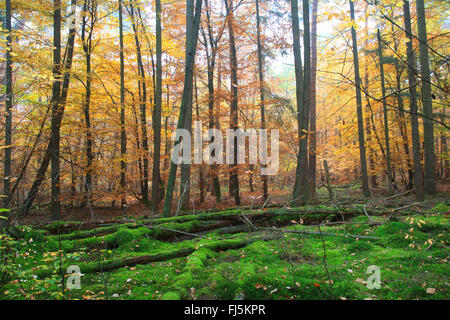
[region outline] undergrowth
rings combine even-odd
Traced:
[[[403,215],[393,219],[374,217],[374,224],[364,215],[353,217],[344,224],[321,225],[320,231],[315,225],[305,225],[298,215],[289,217],[293,222],[283,229],[311,233],[283,233],[264,230],[251,233],[219,234],[213,229],[198,237],[182,238],[167,237],[172,233],[201,228],[213,223],[221,216],[230,215],[226,213],[216,213],[207,218],[193,215],[133,223],[127,222],[113,226],[68,232],[59,236],[54,234],[54,226],[38,229],[25,226],[15,227],[10,238],[2,235],[1,253],[8,254],[8,265],[1,265],[0,275],[7,274],[0,285],[0,299],[450,299],[448,291],[448,226],[448,215],[438,213]],[[60,270],[64,272],[69,265],[78,265],[81,270],[81,289],[66,290]],[[369,289],[367,268],[372,265],[379,267],[381,289]],[[152,262],[115,268],[116,263],[138,257],[151,258]],[[166,226],[166,230],[147,227],[150,226]],[[268,238],[271,233],[278,237]],[[153,261],[155,256],[162,261]],[[110,267],[110,271],[101,271]]]

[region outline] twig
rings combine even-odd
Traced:
[[[270,230],[277,232],[293,233],[304,234],[308,234],[319,235],[324,234],[322,235],[336,236],[349,237],[356,238],[375,239],[377,240],[382,238],[378,237],[361,235],[344,234],[328,233],[322,233],[310,231],[296,230],[282,230],[274,228],[259,228],[257,229]]]
[[[321,237],[323,248],[323,262],[326,273],[328,278],[328,283],[330,288],[330,292],[332,295],[332,285],[330,276],[327,265],[326,258],[326,248],[322,233],[319,224],[318,229]]]
[[[420,204],[420,202],[416,202],[409,204],[392,210],[395,212],[402,210],[415,205]]]
[[[371,216],[367,213],[366,208],[367,203],[365,203],[364,206],[364,212],[367,217],[368,217],[371,222],[373,222],[374,221]]]

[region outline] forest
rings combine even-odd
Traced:
[[[0,4],[0,180],[0,300],[449,300],[450,155],[448,149],[450,103],[450,2],[441,0],[2,0]]]

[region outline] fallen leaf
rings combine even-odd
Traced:
[[[427,294],[435,294],[436,290],[435,288],[427,288],[426,291]]]

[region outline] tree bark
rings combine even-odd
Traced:
[[[377,187],[377,176],[375,172],[375,162],[373,149],[370,147],[372,142],[371,127],[370,122],[371,124],[371,117],[367,115],[365,119],[366,123],[367,144],[369,148],[369,156],[368,154],[370,174],[369,176],[372,187],[375,188]],[[365,73],[364,77],[364,84],[366,93],[365,96],[367,105],[366,106],[366,112],[369,112],[371,110],[369,98],[367,92],[369,88],[368,62],[366,58],[366,61],[364,73]],[[365,42],[365,47],[368,48],[368,36],[369,38],[368,29],[368,19],[366,19],[365,24],[365,35],[366,33]],[[366,14],[369,5],[370,4],[366,3],[365,10],[364,14]]]
[[[190,163],[182,163],[181,166],[180,187],[181,207],[182,210],[188,210],[190,205],[190,193],[191,183],[190,179],[191,167]],[[188,130],[191,135],[192,131],[192,93],[193,89],[191,89],[187,100],[186,109],[186,115],[185,119],[184,128]],[[194,14],[194,6],[192,1],[192,5],[187,5],[186,10],[186,31],[188,35],[192,33]],[[195,56],[194,58],[193,69],[193,74],[195,71]]]
[[[361,167],[362,187],[364,196],[370,196],[370,191],[368,183],[365,140],[364,137],[364,130],[363,117],[361,95],[361,81],[359,71],[359,62],[358,53],[356,32],[354,27],[352,25],[351,30],[353,49],[353,55],[355,78],[356,101],[357,103],[357,114],[358,128],[359,146]],[[352,0],[349,0],[350,7],[351,21],[355,21],[354,4]]]
[[[124,55],[123,32],[123,24],[122,1],[124,0],[119,0],[119,30],[120,62],[120,183],[121,205],[121,209],[122,213],[125,213],[127,208],[126,201],[126,150],[127,144],[125,126],[125,94],[124,71]]]
[[[264,73],[264,68],[262,51],[261,36],[260,18],[259,7],[259,0],[256,1],[257,38],[258,63],[259,79],[260,99],[261,121],[261,129],[266,129],[265,116],[265,96]],[[263,196],[264,200],[268,200],[268,182],[267,175],[262,175],[261,177],[263,184]]]
[[[141,139],[142,143],[143,159],[143,175],[141,185],[141,191],[142,199],[141,199],[145,206],[149,206],[149,192],[148,188],[149,170],[149,152],[147,128],[147,118],[146,114],[147,106],[147,90],[145,72],[143,64],[141,51],[141,47],[139,39],[139,30],[134,18],[135,17],[133,5],[130,4],[130,13],[133,31],[135,40],[137,61],[138,69],[138,74],[139,78],[138,83],[140,89],[139,93],[140,117],[141,133],[142,137]]]
[[[212,29],[210,13],[211,11],[209,5],[208,0],[205,0],[207,23],[208,38],[202,28],[204,43],[207,59],[208,99],[208,105],[209,129],[212,129],[216,127],[215,122],[214,106],[216,100],[214,86],[214,75],[217,53],[218,43],[223,33],[223,27],[220,32],[215,39],[214,37]],[[218,175],[218,168],[217,164],[212,164],[210,168],[210,179],[212,183],[212,187],[216,202],[221,203],[221,190]],[[212,150],[212,156],[215,157],[215,150]],[[219,76],[218,81],[218,87],[221,80]],[[214,136],[210,142],[214,142]],[[208,42],[209,43],[210,51],[208,48]],[[224,28],[225,23],[223,25]]]
[[[416,75],[414,54],[412,42],[412,31],[411,24],[409,0],[404,0],[403,2],[404,16],[405,32],[407,39],[407,53],[408,73],[409,95],[412,139],[413,158],[414,168],[414,184],[416,201],[424,201],[424,196],[422,170],[421,161],[419,127],[417,113],[417,101],[416,82],[415,73]]]
[[[301,55],[300,40],[299,20],[298,11],[298,0],[291,0],[291,12],[293,39],[293,48],[295,69],[296,91],[297,115],[298,134],[299,144],[301,144],[302,134],[302,123],[303,101],[302,97],[304,92],[303,83],[303,71]],[[298,150],[296,171],[295,176],[295,180],[293,192],[293,203],[297,204],[301,194],[300,187],[299,188],[301,172],[300,161],[300,150]]]
[[[87,159],[84,186],[85,184],[85,201],[90,201],[92,194],[92,175],[93,153],[92,149],[93,147],[93,140],[91,128],[90,112],[91,90],[92,73],[91,68],[92,40],[93,31],[96,20],[96,4],[95,0],[84,0],[83,11],[86,13],[83,15],[82,24],[81,37],[83,49],[86,61],[86,73],[85,94],[83,104],[83,109],[85,118],[86,130],[86,157]],[[87,32],[87,28],[88,20],[87,15],[90,14],[90,21],[89,32]]]
[[[304,67],[302,83],[303,86],[302,91],[302,103],[299,112],[300,119],[299,136],[300,134],[299,149],[296,174],[296,182],[294,186],[294,203],[297,205],[305,205],[309,199],[309,182],[308,149],[309,125],[310,94],[311,76],[311,47],[310,42],[311,40],[309,10],[309,0],[303,0],[303,13],[304,35]],[[298,4],[292,1],[292,11],[295,5],[298,13]],[[294,60],[295,58],[295,49],[294,47]],[[294,30],[294,21],[293,22],[293,32]],[[298,14],[295,20],[298,20]],[[293,37],[297,37],[295,33]],[[298,63],[296,61],[296,69]],[[299,98],[297,95],[297,102]],[[294,14],[292,18],[294,20]]]
[[[4,188],[3,192],[5,197],[3,203],[4,208],[9,208],[11,200],[11,190],[10,192],[11,181],[12,149],[12,101],[13,97],[12,88],[12,61],[11,57],[12,43],[12,38],[11,31],[12,33],[11,18],[11,0],[6,0],[5,5],[6,13],[5,22],[5,26],[7,34],[6,41],[6,64],[5,75],[6,79],[5,106],[5,134],[4,165]]]
[[[53,87],[52,97],[54,97],[51,116],[51,138],[50,136],[51,144],[51,215],[52,219],[56,220],[61,218],[59,197],[60,189],[60,169],[59,164],[60,124],[58,125],[60,95],[61,61],[61,0],[54,0],[54,13],[53,18],[54,23],[53,46],[55,47],[53,57],[53,76],[55,80]]]
[[[230,80],[231,101],[230,108],[230,129],[234,130],[238,130],[238,94],[237,59],[236,46],[234,32],[234,27],[233,0],[224,0],[227,14],[227,20],[229,36],[230,60],[231,75]],[[230,171],[229,194],[234,197],[235,204],[240,206],[239,181],[238,175],[239,170],[238,165],[238,150],[237,137],[234,137],[233,148],[233,164],[230,165]]]
[[[50,103],[54,117],[52,119],[52,129],[60,127],[63,117],[70,81],[70,72],[72,64],[75,36],[75,25],[74,23],[69,31],[66,60],[64,62],[64,74],[62,88],[60,85],[61,75],[57,76],[53,84],[52,95]],[[31,188],[16,218],[19,219],[27,215],[32,205],[41,184],[45,177],[45,174],[53,155],[53,139],[50,138],[43,158]],[[61,60],[55,60],[55,56],[60,56],[55,48],[54,55],[54,64],[53,68],[57,75],[58,73],[57,68],[60,69]],[[73,11],[76,7],[76,0],[72,0],[71,4]],[[56,48],[61,47],[60,42],[58,46],[53,46]],[[55,103],[58,107],[58,110],[55,110]],[[55,61],[59,62],[55,66]],[[73,12],[73,17],[75,14],[75,10]]]
[[[190,32],[186,34],[186,52],[185,75],[183,93],[180,109],[180,112],[178,122],[177,129],[182,129],[185,125],[186,113],[189,102],[189,100],[192,96],[194,63],[198,37],[198,33],[200,21],[202,4],[203,0],[196,0],[195,14],[191,29],[190,27]],[[178,165],[171,161],[170,171],[168,180],[163,212],[163,216],[167,217],[170,216],[177,169]],[[187,0],[187,6],[193,6],[193,0]],[[177,141],[176,144],[181,142]]]
[[[425,11],[424,0],[416,0],[417,21],[419,44],[420,62],[421,70],[422,96],[423,112],[424,116],[423,120],[424,140],[424,160],[425,168],[424,191],[428,194],[436,194],[435,165],[434,135],[433,126],[433,115],[431,89],[431,82],[429,62],[427,42],[426,20]]]
[[[402,96],[401,83],[401,75],[402,71],[400,67],[397,58],[395,61],[396,76],[397,90],[398,111],[397,113],[400,133],[402,137],[403,142],[403,146],[406,158],[408,169],[408,182],[406,183],[406,187],[408,190],[413,188],[414,173],[412,168],[412,164],[409,146],[408,136],[408,132],[404,110],[404,104]],[[394,38],[394,48],[395,52],[398,52],[398,47],[397,42]]]
[[[317,64],[317,24],[318,4],[318,0],[313,0],[312,7],[311,41],[311,76],[310,99],[310,125],[309,148],[309,172],[310,192],[311,198],[315,198],[316,180],[316,158],[317,146],[316,109],[316,86]]]
[[[198,168],[199,170],[199,181],[198,186],[199,184],[200,203],[203,203],[205,199],[205,186],[204,173],[204,169],[202,164],[200,164]],[[195,77],[194,80],[195,103],[196,105],[196,115],[197,121],[200,121],[199,103],[198,98],[198,96],[197,77]]]
[[[380,31],[378,27],[377,32],[378,48],[378,52],[380,72],[380,76],[382,95],[382,100],[384,120],[384,133],[385,137],[386,157],[387,170],[388,182],[388,191],[391,195],[393,191],[393,185],[392,187],[393,179],[392,174],[391,159],[389,135],[388,116],[386,101],[385,77],[384,72],[384,65],[383,61],[382,44],[381,46],[382,41]]]
[[[160,190],[159,186],[160,174],[160,164],[161,142],[161,123],[162,101],[162,42],[161,19],[161,0],[155,0],[156,24],[156,84],[155,107],[153,113],[153,123],[154,139],[153,160],[152,183],[152,199],[151,203],[153,212],[156,212],[160,201]]]

